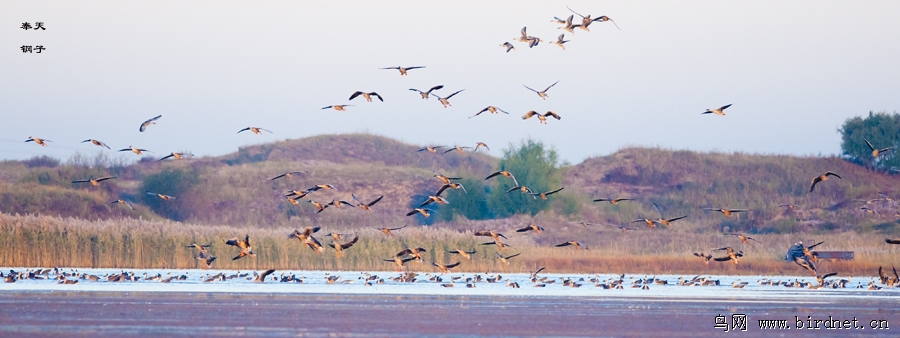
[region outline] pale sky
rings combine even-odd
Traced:
[[[840,153],[840,135],[835,131],[845,119],[875,111],[900,112],[900,1],[415,1],[3,1],[0,10],[0,159],[22,159],[44,154],[64,159],[77,152],[92,154],[100,149],[79,142],[90,137],[104,141],[116,150],[132,145],[154,151],[157,157],[173,151],[190,151],[197,155],[220,155],[236,151],[240,146],[330,133],[369,132],[416,144],[473,146],[478,140],[489,144],[496,156],[510,143],[529,137],[554,145],[563,159],[576,163],[590,156],[606,155],[626,146],[659,146],[664,148],[806,155]],[[548,43],[564,32],[550,19],[570,15],[566,5],[582,14],[607,15],[618,23],[594,22],[589,31],[566,32],[566,51]],[[464,88],[445,110],[435,98],[426,101],[408,88],[426,89],[439,83],[446,87],[436,93],[443,96]],[[557,112],[562,118],[541,126],[536,119],[524,121],[520,117],[529,110]],[[534,49],[514,40],[522,27],[545,41]],[[386,102],[347,101],[356,90],[379,92]],[[467,119],[490,104],[511,113]],[[542,89],[559,80],[545,101],[522,86]],[[704,110],[731,103],[726,116],[700,115]],[[251,125],[274,131],[263,136],[236,132]],[[397,71],[378,67],[425,66],[402,78]],[[159,114],[164,116],[144,133],[137,132],[141,122]],[[47,148],[24,142],[30,135],[54,141]],[[39,54],[21,53],[21,45],[42,45],[47,49]],[[355,104],[346,112],[319,109],[331,104]],[[43,22],[47,30],[22,30],[21,23]],[[508,53],[499,45],[509,40],[517,49]]]

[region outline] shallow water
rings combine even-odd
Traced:
[[[715,316],[746,315],[746,332],[738,331],[749,336],[895,336],[900,317],[896,299],[848,299],[826,298],[813,302],[797,302],[793,299],[771,299],[767,301],[725,300],[710,302],[708,298],[656,298],[580,296],[576,297],[548,296],[490,296],[274,293],[188,292],[0,291],[0,336],[65,336],[69,337],[126,336],[258,336],[267,337],[306,336],[371,336],[388,337],[457,336],[517,336],[592,337],[615,336],[713,337],[724,335],[723,329],[715,327]],[[834,330],[797,328],[795,319],[808,317],[819,319],[835,318],[849,320],[857,317],[861,328]],[[756,323],[761,319],[784,319],[787,326],[778,330],[762,330]],[[887,329],[873,329],[867,325],[872,320],[886,320]]]

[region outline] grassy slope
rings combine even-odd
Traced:
[[[190,206],[189,223],[270,227],[321,224],[363,227],[389,225],[413,221],[404,216],[413,196],[436,190],[441,183],[432,177],[432,169],[452,175],[481,178],[495,169],[498,159],[482,154],[453,152],[443,155],[415,151],[418,147],[383,137],[365,134],[319,136],[241,148],[237,153],[220,157],[168,162],[142,162],[111,172],[95,168],[71,166],[25,168],[20,162],[0,162],[0,211],[8,213],[40,213],[49,215],[93,219],[153,217],[147,208],[137,205],[137,212],[118,205],[99,205],[119,197],[141,201],[140,177],[169,168],[181,168],[199,173],[200,183],[185,196],[179,196],[178,203]],[[876,203],[868,206],[879,211],[879,215],[866,214],[858,208],[864,204],[851,200],[877,198],[877,192],[900,192],[900,181],[893,176],[872,172],[837,158],[708,153],[641,148],[627,148],[608,156],[593,158],[564,169],[565,193],[583,201],[581,210],[573,215],[562,217],[558,198],[551,199],[556,211],[537,216],[559,221],[624,224],[638,217],[657,218],[652,202],[656,202],[667,217],[687,215],[686,219],[676,222],[676,231],[704,232],[709,230],[758,232],[843,231],[854,229],[896,232],[896,203]],[[299,190],[321,183],[334,184],[340,190],[315,192],[310,199],[328,203],[332,198],[350,200],[350,192],[368,201],[382,195],[386,197],[371,211],[330,209],[318,215],[308,202],[298,207],[290,205],[274,191]],[[114,173],[120,178],[100,187],[74,186],[68,182],[73,178],[96,177]],[[811,177],[828,170],[840,173],[843,178],[822,182],[813,193],[807,193]],[[700,207],[752,208],[750,213],[728,218],[713,212],[703,211]],[[591,198],[623,196],[636,199],[614,206],[603,203],[590,203]],[[289,170],[303,170],[309,173],[271,182],[268,178]],[[795,211],[777,206],[784,202],[796,205]],[[505,221],[512,226],[521,226],[518,222]]]
[[[195,223],[245,225],[268,227],[279,225],[304,225],[311,222],[370,224],[379,224],[402,221],[412,196],[425,191],[435,192],[440,186],[430,170],[449,168],[446,173],[479,176],[496,166],[498,159],[479,153],[459,153],[437,154],[416,151],[419,147],[383,137],[365,134],[317,136],[242,148],[236,153],[220,157],[164,162],[147,161],[114,170],[69,166],[27,168],[20,162],[0,162],[0,213],[39,213],[47,215],[91,219],[151,216],[148,210],[138,205],[143,197],[143,191],[139,191],[141,176],[161,172],[165,167],[197,171],[201,182],[185,196],[178,196],[178,203],[190,206],[191,214],[187,221]],[[338,186],[338,191],[320,191],[309,198],[326,203],[333,198],[351,201],[351,192],[367,202],[384,194],[384,198],[370,213],[354,210],[316,214],[309,203],[302,203],[299,208],[291,205],[272,191],[299,190],[326,183]],[[119,175],[117,179],[94,189],[85,185],[72,185],[70,181],[77,178],[100,177],[106,175]],[[105,206],[101,203],[121,198],[135,202],[138,210],[133,212],[117,205]],[[268,179],[281,173],[300,169],[309,173],[272,182]],[[64,199],[63,192],[79,199]]]
[[[865,204],[852,199],[879,199],[878,191],[893,196],[900,194],[900,180],[895,176],[874,172],[837,158],[708,153],[640,148],[627,148],[609,156],[589,159],[567,170],[565,185],[578,187],[592,198],[615,196],[635,198],[637,203],[626,202],[616,208],[601,203],[596,214],[584,215],[592,221],[627,222],[641,216],[657,218],[652,202],[659,205],[666,217],[688,215],[687,219],[677,222],[681,228],[697,231],[713,229],[750,232],[797,231],[807,228],[822,230],[876,229],[895,233],[897,206],[896,202],[877,202],[867,206],[878,210],[879,215],[867,214],[859,208]],[[700,207],[752,209],[751,213],[727,218],[720,213],[705,211]],[[817,185],[814,192],[808,193],[812,178],[827,171],[833,171],[841,175],[843,179],[832,178]],[[793,210],[778,206],[782,204],[792,204],[797,207]]]
[[[707,153],[629,147],[609,156],[593,158],[564,169],[565,192],[583,200],[583,208],[574,215],[563,216],[557,207],[532,217],[518,215],[508,219],[438,223],[433,230],[417,229],[395,238],[386,238],[370,227],[414,222],[404,215],[413,195],[441,186],[429,169],[466,177],[483,177],[494,169],[498,160],[482,154],[435,154],[414,152],[418,147],[371,135],[329,135],[243,148],[237,153],[221,157],[162,163],[146,162],[114,170],[120,178],[100,187],[71,187],[70,179],[106,175],[109,170],[72,166],[26,168],[21,162],[0,162],[0,212],[71,216],[90,220],[131,218],[159,219],[144,206],[136,205],[137,211],[101,204],[118,197],[140,197],[139,178],[166,168],[183,168],[199,172],[200,185],[178,200],[195,210],[186,223],[126,221],[81,221],[46,218],[5,218],[0,239],[8,250],[0,251],[4,264],[146,267],[194,267],[190,255],[179,247],[184,241],[214,242],[221,268],[254,268],[391,269],[379,259],[407,246],[428,246],[431,259],[446,262],[458,260],[442,251],[458,246],[479,248],[479,263],[467,263],[462,271],[523,271],[546,265],[557,271],[587,272],[606,271],[657,273],[694,271],[701,264],[689,253],[729,245],[749,253],[740,265],[712,264],[708,273],[800,273],[796,267],[779,259],[786,247],[796,240],[827,240],[824,250],[856,250],[856,263],[829,263],[825,268],[853,274],[868,273],[877,265],[891,263],[897,248],[883,244],[884,233],[896,233],[896,204],[871,204],[881,215],[864,214],[855,198],[877,198],[877,192],[900,192],[896,177],[873,172],[836,158]],[[323,226],[324,231],[357,232],[362,238],[346,260],[339,261],[330,256],[311,255],[305,247],[283,237],[292,229],[310,225]],[[358,209],[331,210],[317,215],[307,202],[296,208],[278,197],[273,190],[302,189],[321,183],[335,184],[340,191],[319,191],[312,196],[315,200],[349,199],[351,191],[367,201],[383,194],[386,198],[369,213]],[[493,247],[477,245],[490,239],[471,237],[471,230],[496,229],[507,234],[521,256],[509,269],[496,264]],[[669,229],[645,229],[624,233],[607,224],[624,224],[639,216],[657,218],[651,202],[657,202],[668,217],[688,215]],[[259,260],[231,262],[225,257],[234,252],[218,242],[243,233],[258,237]],[[739,230],[751,232],[781,231],[793,234],[754,235],[764,243],[745,246],[719,232]],[[730,219],[699,209],[703,206],[754,209],[751,213]],[[844,177],[821,183],[813,194],[807,194],[810,178],[829,169]],[[84,250],[93,235],[108,254],[95,263]],[[551,246],[569,240],[580,240],[592,249],[585,253]],[[543,235],[517,234],[513,231],[532,222],[548,229]],[[266,179],[288,170],[306,170],[308,174],[272,183]],[[589,200],[609,196],[632,197],[636,200],[614,206]],[[785,202],[799,206],[794,212],[777,206]],[[587,228],[576,224],[582,220],[599,224]],[[47,250],[28,250],[33,245]]]

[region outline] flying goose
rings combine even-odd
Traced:
[[[388,236],[391,236],[393,231],[396,231],[406,227],[407,226],[405,223],[405,225],[395,228],[386,228],[388,227],[377,228],[375,228]]]
[[[485,230],[481,231],[478,231],[473,233],[474,236],[479,236],[492,237],[495,241],[500,242],[501,240],[499,239],[508,239],[501,233],[496,232],[493,230]]]
[[[126,151],[130,151],[138,155],[142,155],[143,152],[151,152],[145,149],[136,148],[132,146],[127,147],[129,148],[120,149],[119,152]]]
[[[530,225],[524,227],[520,229],[517,229],[516,232],[522,232],[533,231],[538,234],[541,234],[544,230],[544,228],[540,226],[534,224],[530,224]]]
[[[176,160],[180,160],[187,157],[192,156],[194,154],[186,153],[173,152],[168,155],[157,160],[157,162],[159,162],[165,160],[169,158],[175,158]]]
[[[589,32],[592,30],[588,27],[595,21],[601,21],[599,22],[608,21],[612,21],[613,25],[616,25],[617,30],[620,26],[615,24],[617,23],[611,19],[607,16],[603,15],[595,19],[591,19],[591,15],[589,14],[586,16],[582,15],[577,12],[566,6],[572,13],[581,17],[581,24],[577,27]]]
[[[175,197],[158,193],[147,191],[146,194],[149,195],[156,196],[162,199],[167,201],[171,200],[176,199]]]
[[[429,204],[433,203],[437,203],[439,205],[449,204],[449,201],[439,196],[428,196],[428,198],[426,201],[419,205],[419,208],[422,208]]]
[[[435,174],[432,176],[442,181],[445,185],[452,183],[451,180],[459,180],[462,178],[460,177],[449,177],[444,175],[440,173],[438,173],[432,170]]]
[[[522,253],[517,253],[512,255],[506,256],[504,256],[498,252],[495,252],[496,255],[500,261],[502,263],[506,265],[510,265],[509,259],[511,259],[520,255]]]
[[[269,132],[267,133],[272,133],[272,132],[266,129],[255,127],[249,127],[242,129],[237,132],[238,134],[245,131],[250,131],[254,133],[255,134],[261,134],[262,131]]]
[[[407,71],[410,70],[416,69],[425,68],[425,66],[420,66],[406,67],[398,66],[396,67],[391,67],[379,68],[381,69],[388,70],[392,69],[397,70],[399,70],[401,76],[407,76]]]
[[[460,249],[456,249],[454,250],[448,250],[447,252],[451,254],[458,254],[462,256],[467,260],[470,260],[472,257],[476,252],[475,248],[471,251],[467,251]]]
[[[864,136],[864,139],[867,145],[872,151],[872,157],[875,158],[879,156],[881,154],[885,152],[896,148],[895,146],[880,149],[874,147]]]
[[[414,209],[406,214],[406,216],[410,216],[415,214],[417,213],[421,214],[426,218],[428,218],[434,210],[429,209],[425,208],[414,208]]]
[[[738,264],[739,262],[738,257],[742,257],[744,252],[740,251],[735,252],[732,247],[722,247],[724,248],[712,249],[715,250],[725,250],[727,255],[726,257],[714,258],[714,260],[719,261],[732,261],[732,264]]]
[[[385,101],[383,99],[378,93],[374,92],[368,92],[368,93],[360,91],[356,91],[350,96],[349,100],[352,100],[357,97],[361,95],[365,98],[367,102],[372,102],[372,96],[377,97],[381,102]]]
[[[337,191],[338,189],[334,186],[330,184],[319,184],[317,185],[312,187],[306,190],[306,192],[314,192],[322,189],[329,190],[333,190]]]
[[[414,249],[412,248],[407,248],[401,251],[394,256],[397,257],[412,256],[412,258],[418,261],[422,261],[423,257],[422,258],[422,254],[427,252],[427,250],[421,247],[419,247]]]
[[[202,245],[194,243],[186,247],[191,248],[196,248],[198,251],[198,255],[194,258],[205,263],[204,269],[211,267],[212,262],[216,260],[216,256],[211,256],[205,248],[211,247],[209,244]]]
[[[432,91],[438,90],[443,88],[445,86],[441,85],[438,85],[431,88],[427,91],[422,91],[417,89],[411,88],[408,90],[417,92],[421,95],[422,99],[423,99],[427,100],[432,93]]]
[[[277,176],[273,177],[268,180],[273,181],[283,177],[289,179],[293,177],[293,175],[297,174],[306,173],[305,171],[289,171],[291,172],[286,172]]]
[[[437,149],[445,147],[443,146],[427,146],[420,149],[416,150],[418,152],[427,151],[433,153],[437,153]]]
[[[507,193],[518,190],[525,194],[533,193],[533,191],[529,188],[526,186],[515,186],[506,191],[508,192]]]
[[[552,84],[542,91],[538,91],[527,86],[523,86],[526,88],[536,93],[540,97],[545,100],[548,98],[548,95],[545,93],[559,82],[560,81],[557,81]]]
[[[324,211],[331,205],[329,204],[325,204],[317,202],[313,200],[308,200],[307,202],[311,203],[317,210],[317,213],[320,213]]]
[[[814,189],[815,186],[820,182],[828,180],[829,176],[834,176],[838,178],[838,179],[842,179],[839,175],[830,171],[827,171],[827,172],[814,178],[811,183],[809,192],[811,193]]]
[[[622,232],[627,232],[629,230],[637,230],[637,228],[624,226],[625,225],[616,225],[618,229],[620,229],[624,231]]]
[[[315,237],[311,236],[309,236],[303,243],[305,244],[312,250],[318,254],[320,254],[324,253],[325,249],[324,248],[321,244]]]
[[[528,36],[526,32],[527,27],[523,27],[520,32],[521,36],[513,40],[526,43],[530,43],[534,38],[535,37]]]
[[[729,217],[729,218],[733,216],[733,213],[745,212],[749,212],[751,210],[747,209],[742,209],[712,208],[702,208],[703,210],[721,212],[724,216]]]
[[[729,235],[737,237],[743,244],[749,244],[748,240],[752,240],[757,242],[760,243],[762,243],[751,237],[737,233],[730,233]]]
[[[711,110],[707,108],[706,112],[701,113],[701,115],[704,114],[714,114],[722,116],[725,116],[724,110],[730,107],[733,104],[729,104],[719,108]]]
[[[833,272],[823,275],[817,275],[816,278],[819,285],[823,285],[826,278],[836,276],[837,274],[837,272]]]
[[[619,203],[618,202],[631,200],[633,199],[627,198],[599,198],[601,199],[596,199],[592,201],[595,202],[607,202],[613,205],[617,205]]]
[[[99,186],[100,182],[111,179],[117,178],[116,176],[113,176],[109,177],[105,177],[96,179],[78,180],[72,181],[72,184],[79,183],[90,183],[92,187],[93,186]]]
[[[517,181],[513,175],[508,171],[498,171],[491,174],[484,179],[487,180],[491,178],[496,176],[501,175],[505,177],[511,178],[514,180],[514,184],[517,186],[519,185]]]
[[[127,206],[131,209],[134,210],[134,208],[132,204],[128,202],[121,199],[120,199],[113,201],[107,203],[110,204],[123,204]]]
[[[542,200],[546,200],[548,195],[550,195],[558,192],[564,189],[564,187],[561,187],[561,188],[551,191],[547,192],[535,193],[527,193],[527,194],[535,196],[539,196],[541,199]]]
[[[263,283],[267,277],[268,276],[275,272],[277,270],[271,269],[265,271],[258,275],[255,271],[254,274],[256,275],[253,280],[253,282],[258,283]]]
[[[345,104],[343,105],[331,105],[321,108],[322,110],[327,109],[333,109],[337,111],[346,111],[346,107],[352,106],[354,105]]]
[[[644,222],[647,226],[651,228],[655,228],[656,221],[645,218],[639,218],[632,221],[631,222],[631,223]]]
[[[90,142],[93,144],[102,147],[106,147],[104,148],[110,149],[110,147],[103,142],[95,139],[88,139],[81,142],[82,143]]]
[[[445,265],[434,262],[432,262],[432,265],[440,269],[442,275],[450,272],[449,270],[456,267],[461,264],[458,262],[451,264]]]
[[[890,279],[888,275],[885,272],[883,268],[884,267],[879,266],[878,273],[879,278],[881,283],[883,284],[887,284],[888,280]]]
[[[32,137],[33,136],[29,136],[29,138],[25,141],[23,142],[34,142],[39,145],[42,146],[47,146],[46,142],[53,142],[50,140],[44,139]]]
[[[661,211],[655,202],[653,204],[655,209],[660,217],[660,218],[655,221],[655,223],[664,225],[667,227],[671,227],[670,223],[687,217],[686,215],[678,217],[672,218],[667,219],[663,217]]]
[[[587,250],[587,247],[577,241],[569,241],[559,244],[555,245],[555,247],[573,246],[577,249],[582,249]]]
[[[341,200],[337,200],[333,199],[327,204],[339,209],[342,205],[345,205],[353,207],[355,206],[355,205],[347,201]]]
[[[480,148],[478,147],[483,147],[490,151],[490,149],[487,144],[486,144],[482,142],[477,142],[474,150],[472,151],[474,152],[478,152],[476,151]]]
[[[225,241],[225,244],[228,245],[235,246],[241,249],[239,255],[234,257],[233,260],[239,259],[249,255],[250,256],[256,257],[255,253],[252,250],[249,240],[249,235],[245,235],[245,238],[242,240],[236,237],[229,240]]]
[[[809,250],[801,243],[803,242],[799,242],[791,246],[788,251],[786,256],[786,260],[792,261],[799,266],[809,271],[811,275],[816,276],[818,275],[817,270],[813,261],[809,257],[815,258],[815,256],[808,256],[804,253]]]
[[[404,263],[411,261],[415,259],[415,257],[403,258],[397,257],[395,257],[391,259],[381,259],[384,261],[390,262],[394,262],[398,267],[398,271],[402,271],[403,267],[404,267]]]
[[[564,26],[567,22],[567,21],[566,19],[562,19],[558,17],[554,16],[552,21],[551,22],[559,24],[563,24]],[[570,23],[571,21],[572,20],[568,20]]]
[[[564,33],[558,37],[557,41],[550,43],[557,45],[564,50],[565,50],[565,48],[564,44],[570,41],[568,40],[564,40]]]
[[[621,30],[613,20],[607,16],[601,16],[592,20],[591,22],[603,22],[608,21],[613,22],[613,24],[618,28],[616,29]]]
[[[292,204],[296,205],[300,205],[297,201],[302,199],[306,197],[310,194],[310,192],[304,191],[288,190],[284,195],[284,197],[290,200]]]
[[[434,196],[440,196],[440,194],[444,191],[449,188],[458,189],[462,189],[467,195],[467,192],[462,184],[453,182],[450,182],[452,183],[442,185],[440,189],[436,192]]]
[[[310,248],[318,253],[322,253],[324,250],[319,241],[313,237],[313,233],[318,232],[322,227],[307,227],[301,232],[295,229],[292,233],[287,236],[290,238],[296,238],[303,243],[308,245]]]
[[[709,265],[709,261],[712,259],[712,255],[703,253],[694,252],[693,255],[694,255],[701,258],[707,266]]]
[[[527,35],[526,32],[526,28],[528,27],[523,27],[521,31],[521,36],[513,40],[523,42],[529,44],[529,48],[531,48],[538,45],[541,41],[544,41],[539,38]]]
[[[372,206],[379,202],[384,196],[383,195],[368,203],[365,203],[360,200],[353,194],[351,194],[352,199],[358,204],[356,206],[364,210],[369,211],[370,211]]]
[[[329,246],[330,246],[336,250],[336,257],[342,257],[346,256],[344,250],[347,249],[352,246],[357,242],[359,237],[355,236],[351,241],[341,244],[336,243],[338,242],[330,243],[329,242]]]
[[[465,90],[466,89],[462,89],[453,93],[448,96],[444,97],[441,97],[437,95],[432,93],[431,95],[432,95],[437,98],[444,108],[451,106],[449,99],[451,98],[457,94]]]
[[[496,245],[500,251],[504,250],[508,247],[513,247],[500,241],[498,241],[494,240],[496,241],[482,243],[479,245]]]
[[[504,47],[505,47],[507,53],[510,51],[515,49],[515,48],[512,44],[508,42],[505,42],[499,46]]]
[[[465,151],[462,149],[469,149],[472,147],[454,145],[456,146],[451,147],[451,148],[444,151],[442,152],[445,154],[452,151],[456,150],[456,151],[461,154]]]
[[[564,25],[564,26],[557,29],[561,29],[569,32],[573,34],[574,34],[574,28],[582,26],[577,24],[573,24],[573,21],[574,15],[570,15],[566,20],[561,20],[558,18],[554,17],[555,21],[556,22]],[[562,46],[561,43],[560,46]]]
[[[526,120],[536,115],[541,124],[547,124],[547,117],[551,117],[551,116],[557,119],[557,120],[561,120],[561,117],[556,113],[552,111],[548,111],[544,114],[543,115],[533,110],[528,112],[521,119]]]
[[[140,125],[139,130],[140,132],[144,132],[150,125],[156,124],[155,120],[156,121],[162,117],[162,115],[158,115],[158,116],[152,118],[145,121]]]
[[[330,232],[332,233],[325,234],[325,236],[332,237],[333,240],[336,241],[343,241],[344,239],[344,234],[339,233],[335,232]]]
[[[812,260],[813,262],[817,262],[817,254],[816,254],[810,250],[814,248],[816,248],[815,247],[824,243],[824,241],[821,241],[817,243],[809,246],[805,246],[802,250],[803,253],[807,258]],[[802,244],[802,241],[798,243]]]

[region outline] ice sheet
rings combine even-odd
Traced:
[[[367,272],[385,280],[385,284],[364,285],[364,271],[340,271],[334,272],[294,270],[275,271],[264,283],[256,283],[246,278],[235,278],[227,281],[203,282],[204,277],[221,273],[228,275],[239,273],[249,273],[252,278],[253,271],[217,270],[185,270],[139,269],[127,270],[142,278],[136,282],[107,282],[102,276],[123,272],[118,269],[65,269],[60,271],[92,274],[101,276],[101,281],[95,282],[81,280],[76,284],[58,284],[55,279],[35,280],[28,279],[10,283],[0,283],[0,290],[60,290],[138,292],[214,292],[237,293],[322,293],[355,294],[458,295],[530,296],[578,296],[650,298],[674,298],[757,299],[761,301],[792,297],[794,301],[813,302],[824,297],[880,298],[891,297],[900,299],[900,288],[885,288],[881,290],[869,290],[864,287],[876,278],[869,277],[831,277],[837,279],[850,279],[846,289],[806,289],[758,285],[762,278],[786,281],[799,280],[816,284],[815,278],[808,276],[707,276],[721,281],[719,286],[676,286],[679,276],[689,280],[695,276],[675,275],[656,275],[657,279],[667,280],[669,285],[649,284],[649,291],[631,287],[631,280],[655,276],[635,275],[625,275],[624,290],[608,290],[595,286],[588,278],[598,276],[601,281],[619,276],[612,274],[595,275],[542,273],[538,276],[556,279],[555,283],[539,288],[529,281],[529,274],[518,273],[512,274],[501,273],[503,281],[496,283],[478,282],[475,288],[467,288],[464,281],[468,277],[474,277],[475,273],[452,273],[441,276],[444,282],[438,283],[426,280],[434,274],[420,273],[415,283],[394,282],[388,278],[401,275],[395,271],[383,271]],[[144,280],[145,272],[149,277],[159,274],[165,277],[186,274],[188,280],[165,283]],[[306,278],[304,283],[272,281],[272,276],[293,275]],[[329,274],[353,282],[349,284],[327,284],[325,278]],[[570,278],[582,284],[578,289],[561,285],[560,278]],[[440,286],[450,282],[451,276],[463,277],[451,288]],[[739,280],[750,283],[742,289],[732,288],[732,283]],[[5,274],[11,269],[23,273],[27,267],[0,268]],[[519,290],[507,286],[507,279],[520,285]],[[496,275],[480,273],[483,278]]]

